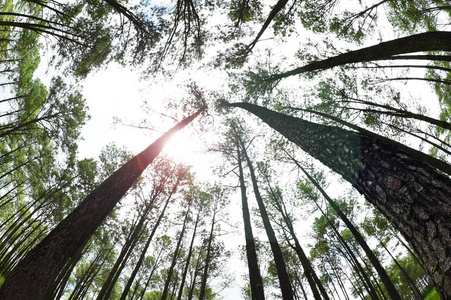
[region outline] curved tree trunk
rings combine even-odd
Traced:
[[[350,183],[374,205],[379,209],[382,213],[402,234],[424,261],[427,271],[433,280],[438,292],[443,299],[451,299],[451,180],[429,164],[415,156],[416,151],[393,141],[362,132],[355,132],[336,127],[317,124],[279,113],[248,103],[235,103],[230,106],[243,108],[254,114],[305,151],[339,174]]]
[[[68,260],[76,253],[83,248],[91,236],[113,209],[117,203],[121,199],[144,170],[160,152],[173,134],[184,127],[205,110],[205,105],[194,114],[180,122],[159,138],[142,152],[131,159],[108,178],[82,201],[79,206],[62,221],[57,226],[44,240],[31,251],[27,255],[15,268],[6,279],[0,290],[0,298],[4,300],[28,299],[33,300],[43,299],[44,295]]]

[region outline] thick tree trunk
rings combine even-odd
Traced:
[[[451,182],[450,178],[437,171],[434,167],[412,155],[413,149],[409,150],[397,143],[386,139],[380,139],[374,136],[330,126],[320,125],[282,114],[248,103],[237,103],[229,105],[243,108],[256,115],[273,128],[334,171],[340,174],[381,211],[384,215],[402,234],[424,261],[427,271],[432,278],[438,292],[443,299],[451,299]]]
[[[34,300],[43,299],[46,289],[50,286],[66,263],[79,249],[84,247],[90,237],[114,208],[117,203],[125,194],[135,181],[160,152],[173,134],[184,127],[205,110],[207,106],[203,106],[199,111],[179,123],[159,138],[141,153],[137,155],[115,172],[90,194],[77,208],[58,224],[56,228],[20,262],[7,278],[0,290],[0,299],[7,300]]]
[[[252,300],[261,300],[265,299],[263,286],[262,279],[259,268],[258,263],[254,239],[252,229],[248,204],[246,192],[246,188],[244,180],[244,177],[241,159],[241,152],[240,153],[238,143],[237,145],[237,150],[239,173],[240,188],[241,192],[242,203],[243,219],[245,232],[246,246],[246,252],[248,263]]]
[[[270,245],[273,255],[276,267],[278,277],[283,299],[288,300],[293,300],[293,292],[288,275],[283,257],[283,255],[278,242],[270,221],[268,215],[265,205],[259,191],[259,189],[253,166],[243,143],[241,143],[242,151],[247,163],[250,173],[253,186],[254,193],[258,204],[259,210],[263,223]]]

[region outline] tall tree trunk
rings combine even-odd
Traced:
[[[187,300],[192,300],[194,291],[194,288],[196,284],[196,280],[199,273],[201,269],[200,265],[201,261],[202,252],[203,252],[201,248],[200,247],[198,254],[196,265],[194,268],[194,274],[192,274],[192,278],[190,286],[188,295]]]
[[[281,214],[285,224],[287,228],[283,228],[284,232],[288,232],[288,233],[294,241],[294,245],[290,244],[288,236],[286,239],[289,245],[296,253],[302,265],[304,270],[304,274],[311,288],[314,298],[318,300],[321,300],[321,295],[322,295],[325,300],[329,300],[328,294],[325,290],[323,285],[318,278],[315,271],[303,249],[300,244],[294,230],[292,221],[288,213],[285,203],[279,190],[275,189],[271,187],[270,181],[268,176],[264,176],[267,182],[269,189],[270,195],[277,209]],[[321,294],[320,296],[319,290]]]
[[[389,295],[392,300],[402,300],[402,299],[396,288],[388,275],[378,259],[370,248],[363,237],[348,218],[343,212],[340,208],[329,196],[324,190],[318,182],[305,170],[292,156],[292,159],[298,167],[307,177],[320,192],[327,201],[331,207],[335,210],[337,214],[345,224],[353,235],[358,243],[364,251],[369,260],[376,270],[380,278],[384,284]]]
[[[90,237],[101,224],[148,165],[152,162],[175,132],[183,128],[206,109],[205,105],[194,114],[180,122],[159,138],[147,148],[116,171],[82,201],[79,206],[57,225],[55,229],[22,260],[9,275],[0,289],[0,298],[4,300],[13,300],[17,299],[30,300],[42,299],[47,289],[55,279],[68,260],[72,256],[85,246]]]
[[[241,141],[242,152],[247,162],[250,173],[253,186],[254,193],[257,201],[260,213],[267,236],[269,240],[270,245],[273,255],[275,263],[280,286],[282,293],[283,299],[288,300],[293,300],[293,292],[286,269],[286,268],[282,253],[273,229],[269,219],[267,211],[264,203],[259,191],[257,180],[252,163],[248,155],[244,145]]]
[[[149,247],[155,233],[163,217],[167,207],[170,201],[172,196],[175,192],[179,184],[179,180],[177,180],[177,181],[169,195],[161,212],[144,247],[131,275],[127,282],[126,286],[125,286],[121,296],[121,300],[125,299],[131,287],[132,283],[138,272],[145,258],[146,253]]]
[[[209,268],[211,259],[211,253],[212,243],[214,236],[214,230],[216,214],[216,209],[213,214],[212,220],[209,237],[207,247],[207,251],[205,260],[205,264],[202,276],[200,292],[199,296],[199,300],[204,300],[208,275]]]
[[[144,222],[146,216],[142,215],[139,222],[131,226],[135,228],[133,229],[128,236],[113,266],[109,271],[108,277],[106,279],[103,283],[100,291],[96,298],[97,300],[108,299],[113,287],[114,287],[115,283],[127,261],[129,256],[137,241],[142,227],[141,221]]]
[[[244,180],[244,177],[241,159],[241,153],[237,142],[237,152],[239,172],[239,178],[242,203],[243,219],[245,232],[246,246],[246,252],[248,263],[252,300],[261,300],[265,299],[263,286],[262,279],[259,268],[258,263],[256,252],[255,243],[253,235],[248,204],[246,192],[246,188]]]
[[[296,236],[294,236],[294,240],[295,244],[293,247],[304,269],[306,277],[312,290],[315,299],[321,300],[321,297],[318,291],[318,289],[320,290],[324,300],[330,300],[325,290],[323,285],[320,281],[316,274],[316,273],[301,246]]]
[[[312,71],[323,70],[329,69],[338,66],[354,63],[366,62],[374,60],[389,59],[395,55],[425,51],[432,51],[436,50],[451,51],[451,45],[449,41],[451,38],[451,32],[441,31],[427,32],[413,35],[385,42],[372,46],[344,53],[324,60],[316,61],[289,71],[282,73],[273,75],[265,80],[270,81],[277,81],[283,78]]]
[[[393,255],[382,240],[381,239],[381,238],[376,235],[376,237],[378,241],[383,247],[392,259],[393,261],[401,272],[408,283],[413,293],[416,300],[423,300],[423,298],[424,298],[422,294],[419,290],[416,284],[411,278],[404,268],[400,265],[397,259]]]
[[[229,105],[243,108],[254,114],[305,151],[342,176],[382,212],[385,217],[396,227],[424,260],[427,271],[432,278],[440,296],[445,299],[451,298],[451,180],[428,163],[417,158],[413,153],[418,151],[404,147],[398,143],[361,132],[354,132],[336,127],[317,124],[279,113],[248,103],[236,103]]]
[[[190,208],[188,208],[185,214],[185,216],[182,228],[180,232],[176,247],[174,251],[174,252],[169,270],[165,281],[165,285],[162,293],[161,300],[165,300],[168,298],[169,292],[170,284],[172,280],[172,277],[177,260],[178,256],[180,255],[180,251],[181,245],[184,235],[186,228],[187,223],[189,218]],[[192,206],[191,202],[189,205]]]
[[[193,231],[192,239],[191,240],[189,250],[188,252],[184,270],[183,270],[179,291],[177,298],[177,300],[181,300],[186,279],[186,277],[191,259],[193,248],[194,242],[196,235],[198,225],[200,218],[201,211],[199,209],[199,211],[197,215]],[[202,299],[201,297],[198,299]]]
[[[366,271],[363,267],[354,253],[351,248],[341,235],[338,229],[335,225],[329,218],[318,203],[314,201],[315,204],[329,225],[333,232],[335,236],[344,249],[344,250],[337,247],[337,250],[342,253],[343,256],[349,263],[354,269],[362,281],[362,285],[364,286],[372,300],[376,300],[380,299],[377,294],[377,292],[368,275]]]

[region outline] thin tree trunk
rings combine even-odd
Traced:
[[[198,225],[200,218],[200,212],[201,214],[200,210],[197,215],[193,231],[193,233],[189,249],[187,256],[187,261],[186,259],[185,267],[183,271],[178,295],[177,300],[181,300],[186,279],[186,277],[192,254],[194,242],[196,235]],[[200,296],[199,299],[203,299]]]
[[[194,114],[180,122],[159,138],[146,149],[121,167],[98,187],[71,213],[36,247],[18,264],[5,281],[0,290],[0,298],[4,300],[13,300],[17,299],[30,300],[42,299],[46,291],[70,257],[85,246],[90,237],[114,208],[117,203],[129,189],[135,181],[160,152],[164,146],[173,134],[184,127],[205,110],[205,105]]]
[[[99,300],[105,299],[109,299],[110,294],[122,270],[125,266],[128,259],[131,253],[139,238],[147,213],[145,211],[140,217],[139,221],[131,226],[133,228],[126,239],[124,244],[117,258],[115,263],[109,271],[107,279],[103,282],[102,287],[96,299]]]
[[[362,279],[362,283],[368,292],[372,300],[378,300],[379,298],[377,294],[376,290],[369,277],[367,273],[348,244],[341,235],[334,223],[330,220],[326,214],[320,206],[315,200],[314,203],[320,211],[322,215],[327,221],[335,236],[343,247],[345,252],[338,247],[336,247],[350,263],[361,278]]]
[[[145,255],[149,247],[155,233],[163,217],[167,207],[169,203],[179,184],[179,180],[177,180],[177,181],[169,195],[161,212],[144,247],[131,275],[127,282],[126,286],[125,286],[121,296],[121,300],[125,299],[129,291],[133,281],[137,274],[145,258]]]
[[[201,263],[202,250],[200,247],[197,259],[195,268],[194,269],[194,273],[192,276],[191,284],[190,286],[188,295],[187,300],[192,300],[194,291],[194,287],[196,284],[196,280],[199,273],[201,269],[200,265]]]
[[[400,265],[398,261],[389,250],[383,241],[376,235],[376,238],[390,256],[405,278],[409,285],[413,293],[416,300],[423,300],[423,296],[416,285],[416,284],[411,278],[404,268]]]
[[[205,260],[205,264],[202,276],[200,292],[199,296],[199,300],[204,300],[205,296],[207,282],[209,267],[211,259],[211,252],[213,237],[215,223],[216,213],[216,209],[213,214],[212,220],[209,237],[207,247],[207,252]]]
[[[240,141],[243,154],[247,162],[248,167],[250,172],[254,192],[258,205],[260,213],[264,226],[267,236],[269,240],[275,263],[278,277],[283,298],[289,300],[293,300],[293,291],[290,283],[282,253],[273,229],[269,219],[267,211],[264,203],[262,198],[260,194],[258,185],[254,170],[251,162],[246,150],[244,144]]]
[[[320,125],[282,114],[248,103],[236,103],[229,106],[244,108],[259,117],[265,122],[311,155],[342,176],[382,212],[385,217],[396,227],[424,260],[427,271],[432,278],[439,294],[444,299],[451,298],[451,180],[425,161],[419,159],[414,155],[418,152],[388,139],[379,138],[365,132],[355,132],[331,126]]]
[[[353,235],[360,246],[361,246],[371,263],[377,271],[380,278],[384,284],[391,299],[394,300],[402,300],[402,299],[396,288],[377,257],[375,256],[373,252],[369,247],[364,238],[347,217],[340,208],[329,196],[324,190],[318,182],[305,170],[294,158],[290,156],[297,166],[307,177],[320,192],[327,201],[331,207],[335,210],[337,214],[345,224]]]
[[[164,300],[168,298],[169,291],[169,287],[172,280],[172,277],[177,260],[178,257],[180,253],[181,244],[183,239],[186,228],[187,223],[189,216],[190,208],[188,208],[185,214],[185,216],[182,228],[180,232],[177,244],[175,249],[174,252],[169,270],[167,276],[161,298],[159,299]],[[191,202],[189,205],[192,206]]]
[[[258,263],[256,252],[255,243],[253,235],[248,204],[246,192],[246,188],[244,180],[244,177],[241,159],[241,153],[239,150],[239,146],[238,141],[236,144],[237,148],[237,152],[239,172],[239,178],[242,203],[243,219],[245,232],[246,246],[246,252],[248,264],[250,281],[251,292],[252,296],[252,300],[261,300],[265,299],[262,279],[259,268]]]
[[[279,190],[274,190],[271,186],[268,176],[265,176],[266,181],[269,188],[270,194],[278,210],[281,214],[285,223],[287,230],[291,237],[294,241],[294,246],[290,243],[288,238],[286,238],[289,245],[296,253],[302,265],[304,270],[304,274],[311,288],[314,298],[321,300],[320,291],[322,295],[325,300],[329,300],[328,295],[324,288],[324,287],[318,278],[315,271],[308,258],[301,246],[297,237],[294,231],[293,225],[291,220],[289,216],[284,202],[281,194],[277,192]]]

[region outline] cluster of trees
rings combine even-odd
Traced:
[[[220,221],[227,218],[229,190],[220,185],[197,182],[187,167],[159,154],[171,136],[208,111],[220,120],[220,140],[209,146],[223,154],[228,170],[223,169],[223,182],[232,182],[242,210],[243,240],[248,283],[243,292],[244,298],[261,299],[273,296],[285,299],[423,299],[434,287],[443,299],[451,298],[451,176],[449,135],[451,114],[451,32],[445,31],[451,20],[451,2],[442,0],[400,0],[358,1],[352,6],[338,0],[280,0],[276,3],[243,0],[218,2],[179,0],[165,8],[145,1],[134,7],[114,0],[74,1],[4,0],[0,9],[0,85],[3,91],[0,101],[0,269],[0,299],[214,299],[213,280],[216,288],[229,283],[224,271],[229,255],[221,238]],[[112,61],[132,67],[146,75],[170,74],[199,60],[207,67],[229,73],[228,84],[208,92],[191,85],[192,101],[184,106],[186,117],[135,157],[111,145],[96,159],[78,159],[77,150],[81,127],[90,118],[79,86],[86,76]],[[425,107],[417,105],[405,86],[418,81],[432,85],[441,110],[438,118],[431,117]],[[361,195],[329,196],[325,169],[334,173]],[[50,58],[53,77],[46,83],[35,75],[43,52]],[[304,43],[291,58],[273,54],[295,38]],[[305,209],[315,219],[307,231]],[[249,187],[257,203],[249,201]],[[257,118],[268,127],[255,126]],[[265,36],[273,41],[264,44]]]

